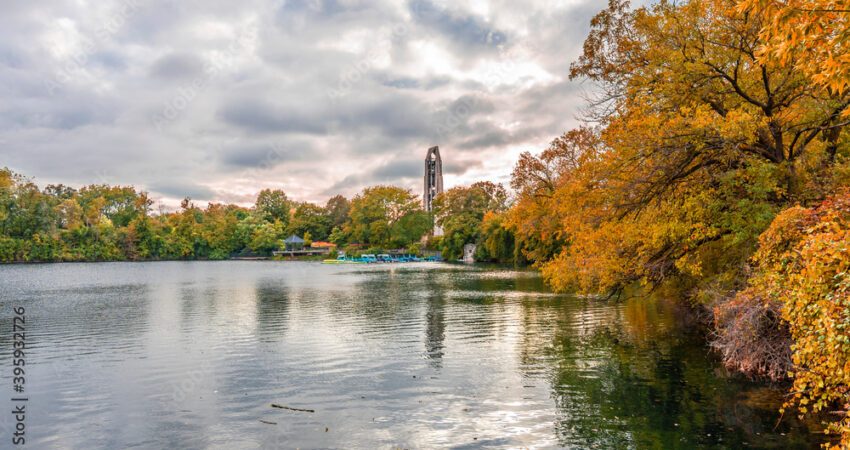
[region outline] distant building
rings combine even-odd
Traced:
[[[286,251],[303,250],[305,245],[305,240],[295,235],[292,235],[284,240],[285,248]]]
[[[314,242],[309,246],[306,245],[306,241],[302,238],[294,234],[283,240],[285,249],[277,250],[272,252],[273,256],[280,258],[292,258],[305,256],[328,255],[335,246],[334,244],[323,242]]]
[[[469,243],[471,244],[465,244],[463,250],[463,254],[462,261],[468,263],[472,263],[476,261],[474,256],[476,251],[477,245]]]
[[[428,149],[425,160],[424,184],[423,201],[423,206],[426,212],[432,212],[433,205],[433,201],[437,196],[443,192],[443,187],[442,164],[438,145]],[[441,229],[437,226],[434,226],[434,236],[440,236],[443,234]]]

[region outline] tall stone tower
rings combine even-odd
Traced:
[[[423,203],[424,210],[432,213],[432,204],[435,197],[439,194],[443,192],[443,187],[442,164],[438,145],[428,149],[425,160]],[[434,236],[442,236],[442,230],[435,226],[434,231]]]
[[[424,187],[423,202],[424,209],[428,212],[432,212],[432,202],[437,195],[443,192],[442,164],[438,146],[429,148],[425,159]]]

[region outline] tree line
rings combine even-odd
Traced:
[[[61,185],[51,185],[41,189],[28,178],[3,168],[0,172],[0,262],[15,262],[148,260],[153,259],[222,259],[242,255],[267,255],[281,246],[281,240],[291,234],[314,240],[343,239],[352,234],[363,238],[366,244],[409,244],[410,238],[402,236],[382,234],[378,231],[393,228],[377,223],[381,218],[371,207],[375,203],[397,208],[396,213],[407,222],[418,215],[421,228],[425,226],[422,212],[412,206],[414,197],[404,190],[396,188],[369,188],[351,202],[343,196],[332,197],[324,206],[290,200],[283,191],[266,189],[260,192],[253,207],[247,208],[235,205],[211,203],[205,208],[198,207],[188,198],[182,202],[179,210],[172,212],[155,212],[147,193],[123,186],[92,185],[77,189]],[[373,234],[363,233],[363,228],[375,230]],[[382,197],[386,204],[375,198]]]
[[[436,218],[422,208],[421,199],[406,189],[383,185],[367,187],[350,200],[338,194],[322,205],[291,200],[282,190],[265,189],[259,192],[254,205],[248,208],[231,204],[211,203],[203,209],[186,197],[177,212],[155,211],[147,193],[128,186],[90,185],[77,189],[63,185],[50,185],[40,189],[31,179],[3,168],[0,172],[0,262],[105,261],[133,260],[224,259],[241,256],[266,256],[283,247],[283,239],[293,234],[309,241],[328,241],[351,252],[378,252],[388,249],[403,249],[411,253],[419,253],[423,246],[443,251],[450,259],[459,257],[464,244],[476,241],[482,237],[481,223],[487,213],[507,210],[507,192],[501,185],[482,183],[450,190],[438,200],[438,221],[448,232],[447,239],[429,238]],[[494,237],[490,247],[494,260],[503,259],[505,251],[514,251],[511,243],[504,244]],[[500,227],[490,227],[495,237],[505,233]],[[480,258],[492,259],[481,251]]]

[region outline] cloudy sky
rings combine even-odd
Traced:
[[[575,125],[587,85],[567,80],[569,63],[578,56],[591,17],[608,3],[600,0],[475,0],[464,2],[429,0],[50,0],[36,1],[0,0],[0,165],[32,177],[41,185],[60,182],[74,186],[96,183],[133,185],[149,191],[154,198],[171,207],[186,195],[203,204],[208,201],[251,203],[260,188],[283,188],[291,198],[321,202],[338,192],[350,196],[369,184],[390,183],[419,191],[426,148],[440,145],[447,187],[483,180],[506,182],[519,152],[538,151],[559,134]]]

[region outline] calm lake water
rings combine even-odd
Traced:
[[[671,302],[636,299],[623,302],[604,302],[551,294],[535,272],[460,265],[431,264],[331,266],[317,263],[232,261],[29,265],[0,266],[0,349],[0,395],[11,409],[12,307],[26,307],[27,445],[32,448],[405,448],[552,447],[583,448],[810,448],[816,445],[814,436],[788,416],[777,424],[782,392],[726,375],[684,314]],[[10,447],[11,414],[1,414],[2,448]],[[316,412],[271,408],[272,403]]]

